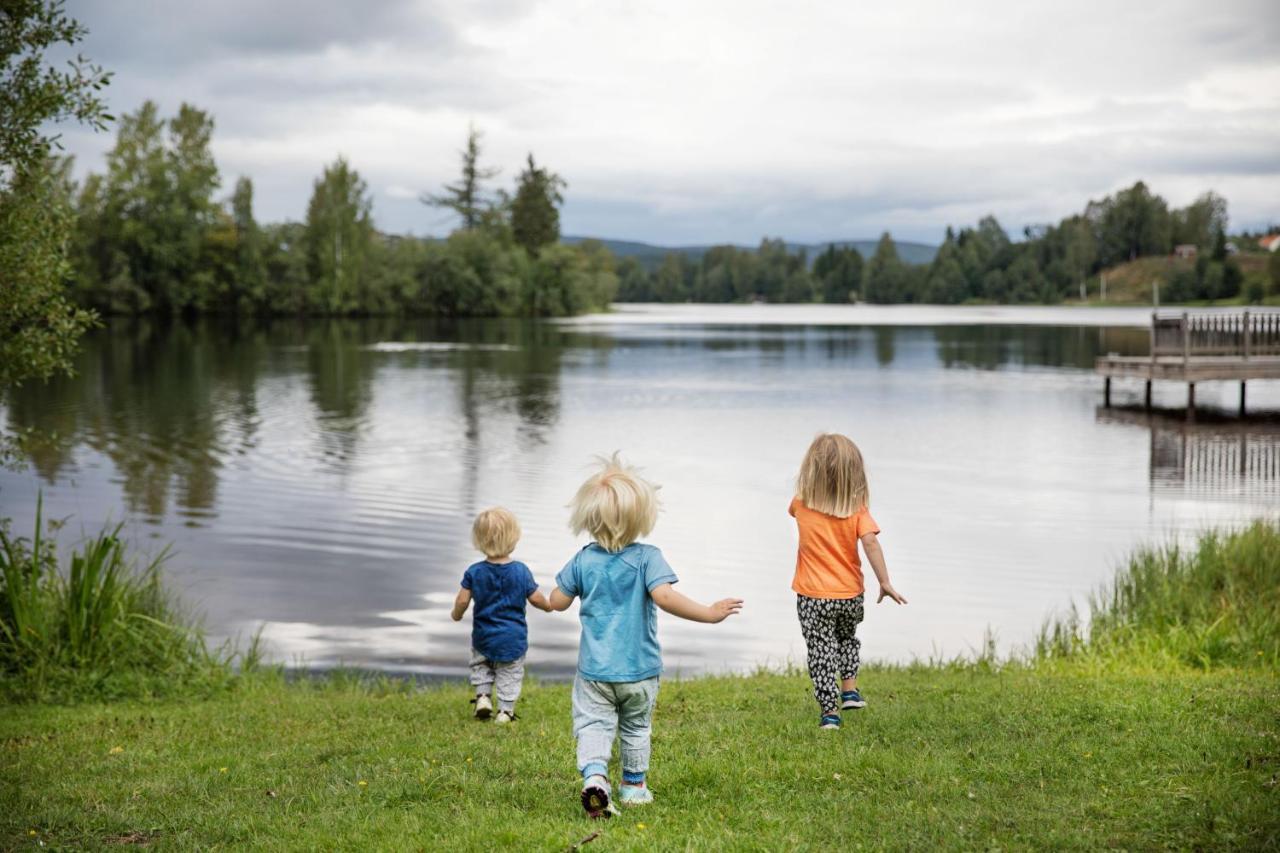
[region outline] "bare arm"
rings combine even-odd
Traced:
[[[664,611],[687,620],[706,623],[719,623],[729,616],[739,612],[743,604],[743,599],[728,598],[718,601],[711,605],[702,605],[685,596],[674,589],[670,583],[663,583],[651,589],[650,594],[656,604]]]
[[[471,591],[464,588],[459,591],[456,597],[451,614],[452,621],[460,621],[471,603],[472,597]]]
[[[532,594],[528,596],[527,601],[534,607],[545,612],[551,612],[552,608],[545,595],[542,594],[540,590],[535,590]]]
[[[553,590],[549,598],[548,605],[548,612],[555,611],[559,612],[567,610],[572,604],[574,597],[566,594],[557,586]]]
[[[902,605],[908,604],[907,600],[896,591],[890,582],[887,568],[882,549],[875,533],[867,533],[860,538],[863,550],[875,574],[880,586],[879,595],[876,602],[879,603],[887,597]]]

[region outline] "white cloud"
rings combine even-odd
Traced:
[[[175,4],[136,1],[71,9],[92,28],[84,52],[119,70],[111,94],[116,110],[131,110],[146,96],[172,110],[184,98],[212,111],[219,122],[214,146],[228,187],[237,173],[254,177],[263,218],[299,218],[319,168],[342,152],[362,172],[375,192],[375,219],[388,230],[440,231],[439,217],[416,203],[417,193],[451,179],[468,120],[485,129],[488,155],[510,182],[528,150],[569,180],[566,231],[679,243],[724,240],[753,242],[765,233],[800,239],[873,236],[887,226],[903,237],[937,239],[947,223],[964,224],[993,211],[1010,227],[1058,218],[1141,176],[1177,205],[1212,187],[1228,196],[1236,223],[1257,224],[1280,217],[1280,105],[1280,7],[1256,0],[1228,0],[1210,7],[1184,0],[1158,5],[1091,2],[1068,4],[906,2],[889,5],[766,2],[604,3],[569,0],[451,4],[397,0],[353,17],[350,4],[218,4],[212,22]],[[84,168],[99,168],[104,140],[67,135]]]

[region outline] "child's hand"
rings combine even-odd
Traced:
[[[877,599],[877,604],[881,602],[887,597],[891,599],[900,605],[904,605],[908,603],[906,599],[902,596],[889,584],[885,583],[880,586],[879,595]]]
[[[712,616],[712,623],[719,623],[729,616],[736,614],[740,611],[743,605],[743,599],[727,598],[716,602],[709,606]]]

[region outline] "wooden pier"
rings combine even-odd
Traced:
[[[1246,312],[1237,314],[1163,315],[1152,313],[1150,356],[1102,356],[1096,360],[1096,371],[1104,376],[1104,406],[1109,406],[1112,378],[1129,378],[1145,380],[1145,406],[1150,409],[1152,381],[1159,380],[1186,382],[1188,386],[1187,413],[1192,414],[1195,406],[1195,386],[1200,381],[1238,381],[1240,385],[1240,415],[1246,414],[1246,381],[1250,379],[1280,379],[1280,311]]]

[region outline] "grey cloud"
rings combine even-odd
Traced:
[[[73,4],[69,11],[89,28],[93,58],[114,67],[141,67],[174,68],[224,56],[253,56],[313,53],[335,45],[360,46],[382,41],[413,45],[436,53],[459,48],[460,40],[440,12],[410,0],[377,0],[373,2],[320,3],[313,0],[240,0],[194,5],[172,0],[121,0],[117,2]]]

